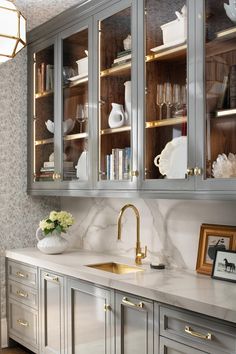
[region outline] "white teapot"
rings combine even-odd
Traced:
[[[124,110],[123,105],[115,103],[112,103],[112,109],[109,116],[108,121],[109,127],[112,128],[118,128],[124,125],[125,121],[125,114]]]

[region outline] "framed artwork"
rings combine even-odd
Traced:
[[[202,274],[211,275],[213,265],[217,250],[221,251],[236,250],[236,226],[218,225],[206,224],[202,224],[200,230],[200,234],[198,252],[197,262],[196,269],[197,272]]]
[[[213,266],[212,274],[212,278],[233,282],[236,282],[236,252],[234,251],[221,251],[217,250],[216,255]]]

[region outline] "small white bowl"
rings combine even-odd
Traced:
[[[234,6],[229,5],[225,3],[224,4],[224,8],[226,12],[227,15],[232,22],[236,24],[236,7]]]
[[[75,121],[72,119],[70,118],[66,120],[63,123],[63,133],[66,134],[70,133],[73,129],[75,124]],[[48,120],[45,124],[49,132],[52,132],[50,133],[54,134],[54,122],[53,122],[50,120]]]

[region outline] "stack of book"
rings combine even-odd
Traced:
[[[64,161],[63,166],[63,179],[66,180],[71,180],[76,179],[76,170],[72,161]]]
[[[130,62],[131,60],[131,49],[127,50],[124,51],[120,52],[119,52],[116,59],[114,59],[112,66],[113,67],[120,66],[118,65],[123,65]]]
[[[39,176],[38,177],[38,181],[53,181],[54,179],[54,161],[50,162],[51,161],[46,161],[45,163],[44,161],[43,167],[41,167]],[[73,165],[73,162],[71,161],[65,161],[63,162],[64,180],[72,180],[70,179],[76,178],[76,171]]]
[[[131,164],[131,147],[127,147],[123,149],[116,148],[112,149],[112,154],[108,155],[106,155],[106,169],[105,173],[106,173],[107,180],[127,180],[130,178]]]
[[[37,92],[40,93],[47,91],[52,91],[54,86],[54,66],[50,64],[41,63],[38,67],[37,72]]]

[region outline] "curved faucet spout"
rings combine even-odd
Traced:
[[[118,237],[117,235],[118,240],[121,240],[121,235],[122,225],[121,223],[122,217],[126,209],[131,208],[134,212],[136,216],[137,224],[137,228],[136,247],[136,256],[135,260],[136,264],[142,264],[142,259],[146,258],[147,254],[147,246],[145,246],[145,250],[143,253],[142,250],[140,240],[140,215],[138,209],[132,204],[127,204],[121,208],[118,218]]]

